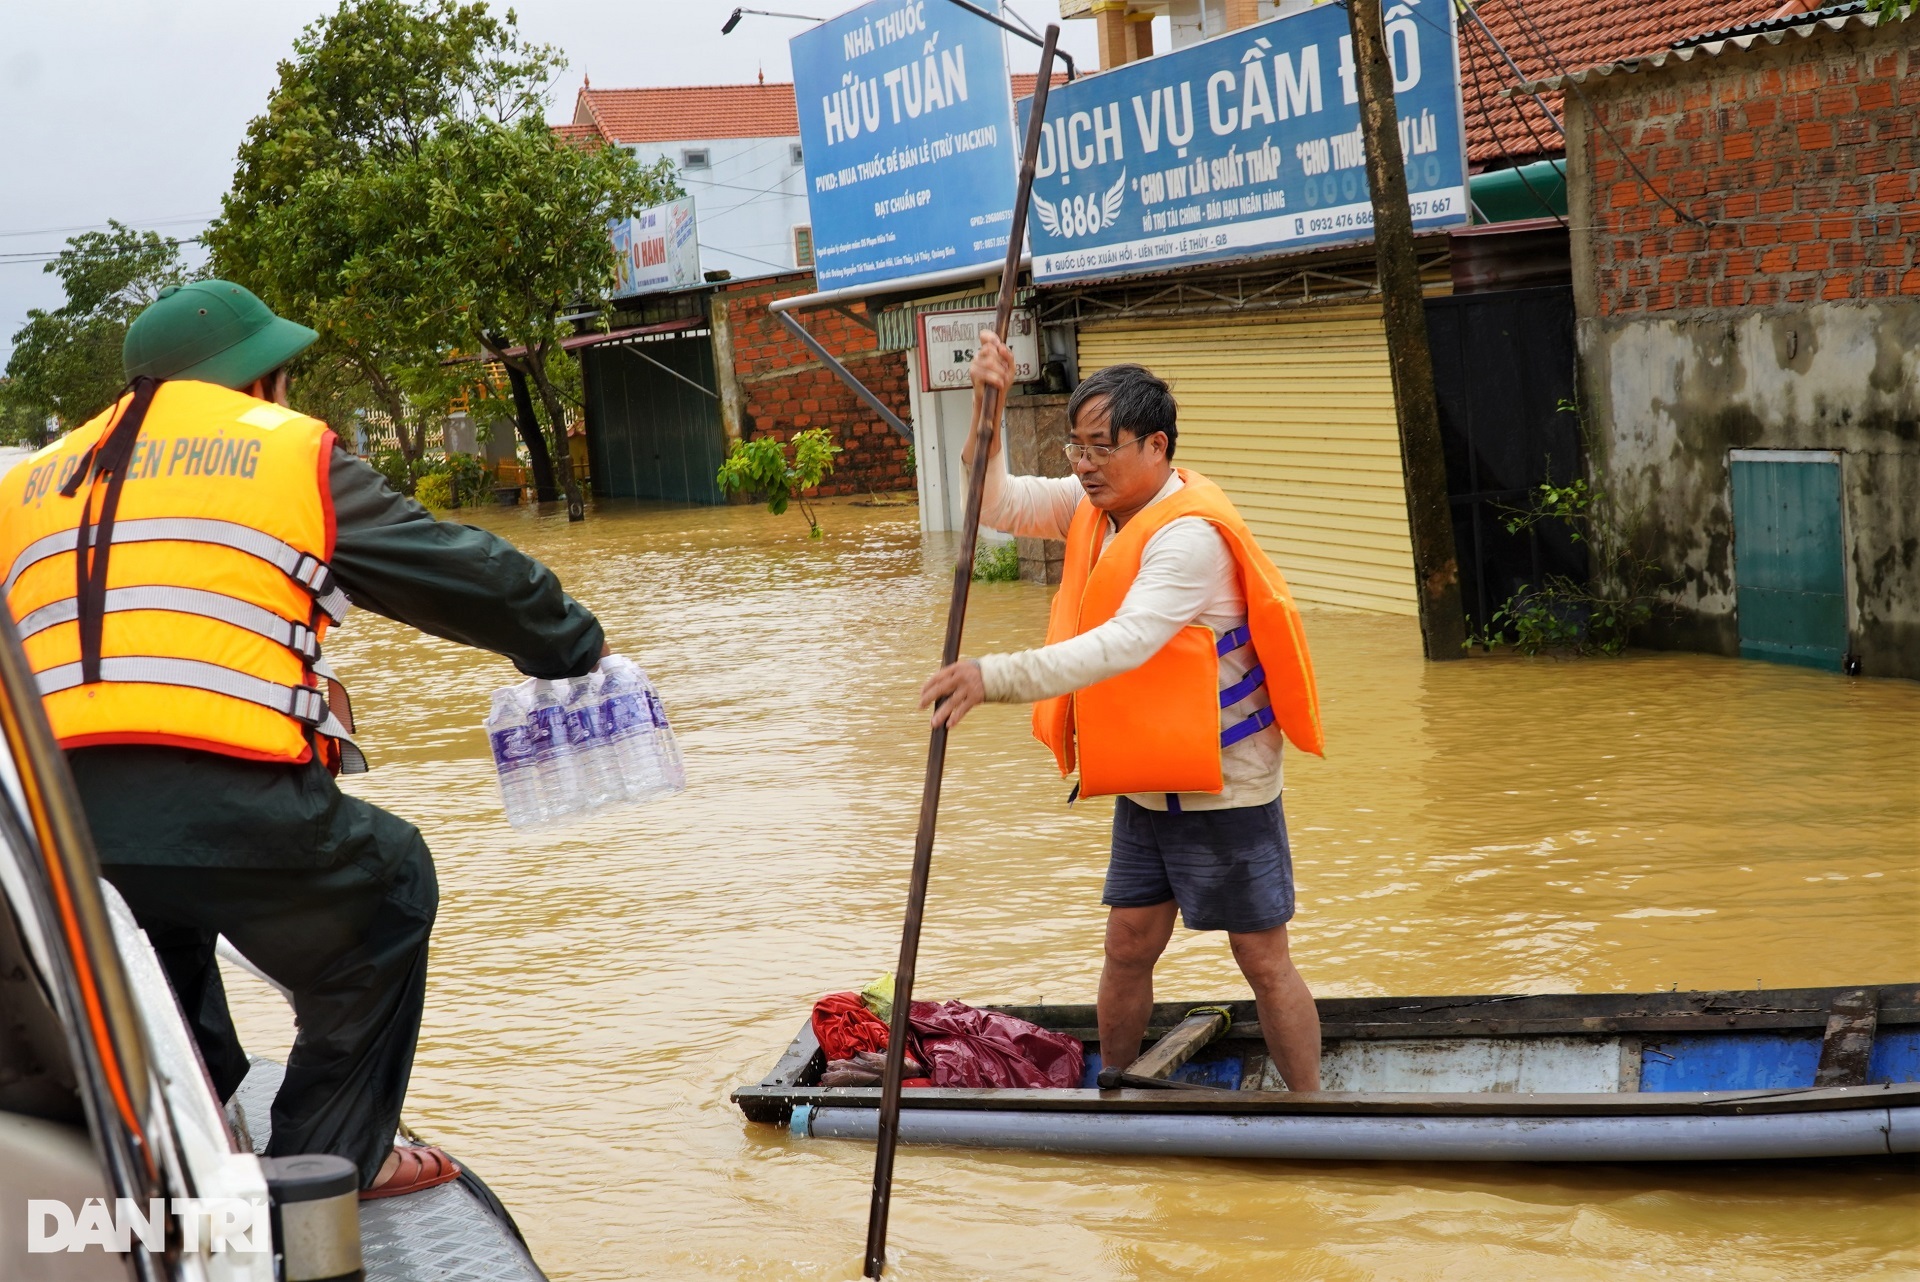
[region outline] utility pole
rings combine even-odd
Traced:
[[[1424,652],[1429,661],[1464,658],[1465,626],[1429,342],[1393,88],[1393,74],[1383,27],[1382,0],[1347,0],[1374,224],[1374,237],[1398,426]]]

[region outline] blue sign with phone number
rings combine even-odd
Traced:
[[[1346,9],[1326,4],[1051,90],[1028,223],[1034,279],[1057,280],[1112,275],[1371,238],[1372,216],[1357,102],[1357,83]],[[1398,0],[1384,12],[1414,226],[1429,228],[1468,222],[1464,136],[1452,5],[1440,0]],[[1033,106],[1029,97],[1017,105],[1022,132]]]

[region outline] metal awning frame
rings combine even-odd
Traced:
[[[774,300],[767,310],[879,418],[910,443],[913,439],[912,429],[803,326],[794,312],[824,309],[850,315],[850,304],[880,295],[927,293],[946,287],[995,275],[986,265],[975,265],[947,269],[905,278],[846,287]],[[1031,260],[1022,257],[1021,264],[1025,268]]]

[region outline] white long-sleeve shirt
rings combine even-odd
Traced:
[[[1138,573],[1113,618],[1074,638],[1040,648],[979,658],[987,701],[1032,702],[1076,691],[1143,665],[1187,625],[1204,624],[1218,637],[1247,623],[1247,608],[1232,555],[1213,525],[1197,516],[1171,520],[1145,543]],[[989,464],[982,508],[982,524],[1021,536],[1063,540],[1085,492],[1076,478],[1009,476],[1004,449]],[[1208,810],[1266,805],[1280,795],[1282,784],[1282,731],[1270,725],[1222,750],[1223,790],[1220,794],[1179,793],[1181,810]],[[1256,662],[1251,645],[1220,658],[1220,686],[1224,688],[1242,679]],[[1239,723],[1270,702],[1264,688],[1220,713],[1222,729]],[[1149,809],[1167,810],[1167,793],[1133,794],[1131,800]],[[1185,485],[1176,472],[1152,502],[1162,502]],[[1103,552],[1116,531],[1109,517],[1101,546]]]

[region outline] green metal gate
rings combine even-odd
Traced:
[[[1740,651],[1743,657],[1842,671],[1848,643],[1841,477],[1838,455],[1826,451],[1736,450],[1731,453],[1735,574]]]
[[[709,330],[699,328],[668,338],[592,345],[581,352],[587,399],[589,457],[596,495],[714,504],[725,501],[715,478],[726,449],[718,402],[713,351]]]

